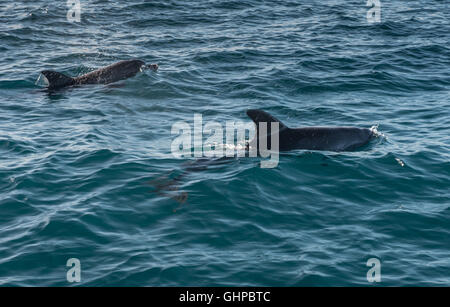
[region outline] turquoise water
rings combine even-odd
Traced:
[[[188,286],[264,286],[373,285],[366,280],[368,258],[381,260],[382,285],[450,285],[450,110],[450,10],[448,1],[381,1],[382,23],[368,24],[366,0],[318,1],[207,0],[195,1],[82,1],[81,23],[68,23],[66,2],[35,1],[0,2],[0,285],[29,286],[103,285]],[[257,157],[199,165],[194,160],[176,159],[171,155],[171,126],[178,121],[193,122],[194,113],[202,114],[204,121],[248,121],[245,110],[259,107],[277,116],[289,126],[378,126],[379,136],[363,149],[344,153],[296,151],[281,155],[277,169],[261,169]],[[146,72],[113,85],[95,85],[48,93],[35,83],[42,69],[51,69],[76,76],[129,57],[160,64],[158,73]],[[67,259],[78,258],[81,263],[81,284],[67,283]]]

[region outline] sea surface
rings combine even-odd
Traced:
[[[381,22],[368,23],[366,0],[293,1],[235,0],[153,0],[107,1],[81,0],[80,22],[68,21],[66,1],[0,1],[0,286],[421,286],[450,286],[450,2],[445,0],[381,1]],[[201,114],[205,122],[249,121],[245,110],[258,108],[267,111],[291,127],[312,126],[335,126],[376,127],[378,134],[368,145],[351,152],[295,151],[281,154],[277,168],[260,168],[261,158],[241,158],[219,161],[195,158],[176,158],[171,151],[173,124],[181,121],[193,126],[194,114]],[[74,77],[118,61],[134,58],[161,65],[158,72],[145,71],[132,78],[109,85],[93,85],[50,92],[44,89],[38,72],[48,68]],[[366,279],[371,257],[380,260],[381,283],[371,283]],[[80,260],[81,281],[72,283],[67,280],[69,258]]]

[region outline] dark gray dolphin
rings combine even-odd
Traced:
[[[70,86],[88,84],[106,84],[129,78],[134,76],[143,69],[148,68],[156,71],[159,65],[155,64],[146,65],[142,60],[124,60],[96,70],[78,77],[71,77],[55,71],[45,70],[41,72],[48,81],[48,89],[52,90]]]
[[[247,111],[247,115],[251,118],[256,125],[257,129],[257,133],[255,139],[250,142],[250,146],[256,146],[259,142],[259,123],[266,122],[267,126],[268,136],[272,133],[270,130],[271,122],[279,122],[279,151],[286,151],[298,149],[308,150],[329,151],[347,151],[355,149],[368,143],[374,135],[372,129],[349,127],[319,127],[289,128],[277,119],[266,112],[255,109]],[[267,137],[267,148],[271,150],[271,138]]]

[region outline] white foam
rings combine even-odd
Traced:
[[[370,129],[375,137],[381,137],[386,138],[386,136],[382,133],[378,131],[379,124],[376,125],[371,127]]]
[[[40,73],[35,83],[35,85],[40,86],[48,86],[50,84],[47,78],[41,73]]]

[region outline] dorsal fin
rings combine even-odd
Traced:
[[[248,148],[256,148],[258,153],[261,154],[261,149],[260,147],[265,145],[261,145],[261,137],[265,138],[266,146],[268,146],[264,148],[274,150],[271,143],[272,141],[272,137],[276,137],[280,138],[282,133],[284,134],[290,130],[289,128],[277,119],[268,113],[264,111],[256,109],[247,110],[247,115],[252,119],[255,124],[256,128],[256,134],[252,141],[248,141]],[[261,134],[260,128],[262,128],[261,123],[266,123],[266,136],[262,135]],[[272,130],[272,123],[278,123],[278,131]],[[279,148],[274,149],[279,151]]]
[[[269,128],[270,127],[269,123],[274,122],[278,122],[279,124],[279,130],[288,129],[288,127],[286,126],[280,121],[268,113],[264,111],[256,109],[249,109],[251,110],[247,110],[247,114],[253,121],[257,126],[258,128],[260,122],[264,122],[268,123]]]
[[[46,70],[41,72],[45,77],[48,81],[49,85],[48,86],[49,89],[54,89],[72,85],[76,82],[75,81],[72,77],[70,77],[58,72],[49,70]]]

